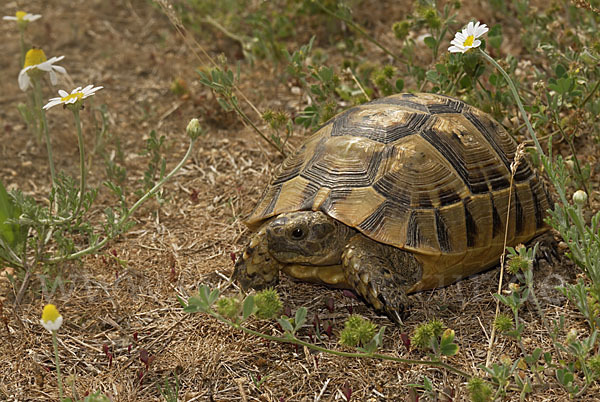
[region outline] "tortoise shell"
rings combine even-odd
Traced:
[[[512,163],[518,146],[504,128],[487,114],[456,99],[440,95],[420,93],[394,95],[351,108],[330,120],[302,144],[298,150],[284,161],[246,222],[250,228],[257,228],[267,219],[281,213],[305,210],[321,211],[375,240],[413,253],[424,269],[422,279],[408,291],[415,291],[443,286],[496,264],[503,250],[506,229],[508,246],[525,242],[547,229],[543,219],[550,204],[550,199],[541,181],[528,162],[523,158],[515,171],[507,225]]]

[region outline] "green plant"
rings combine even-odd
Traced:
[[[378,332],[373,324],[361,317],[352,316],[348,319],[342,332],[340,342],[346,345],[356,347],[357,352],[349,352],[331,349],[301,339],[299,333],[305,324],[307,317],[307,309],[301,306],[292,318],[284,316],[277,318],[276,314],[268,318],[275,318],[281,329],[279,336],[270,335],[251,329],[250,324],[244,325],[253,315],[261,318],[266,316],[266,312],[277,311],[281,306],[279,298],[273,290],[261,291],[254,295],[250,294],[236,304],[242,306],[233,317],[225,316],[221,314],[223,304],[233,305],[233,301],[221,302],[219,288],[211,289],[205,285],[201,285],[197,295],[189,297],[187,301],[182,298],[178,298],[184,311],[190,313],[204,313],[238,330],[264,339],[303,346],[319,351],[342,357],[365,358],[372,358],[392,361],[409,364],[428,365],[442,368],[469,379],[471,375],[441,360],[441,356],[452,356],[458,353],[458,347],[454,342],[455,336],[454,331],[448,329],[442,333],[429,360],[420,360],[399,358],[391,355],[375,353],[382,346],[385,327],[381,327]],[[255,302],[256,298],[265,300],[263,310]],[[437,328],[439,324],[432,324]]]
[[[150,133],[149,137],[146,141],[146,147],[140,154],[144,156],[150,156],[150,159],[142,181],[142,188],[136,191],[136,195],[139,197],[152,188],[155,182],[164,178],[166,170],[166,159],[161,156],[161,149],[163,146],[166,138],[163,134],[158,138],[154,129]],[[160,194],[156,196],[160,198]]]
[[[285,152],[283,148],[284,143],[280,138],[276,136],[277,139],[270,138],[259,129],[256,125],[241,108],[236,94],[236,87],[235,83],[239,78],[240,70],[238,66],[235,76],[233,72],[226,67],[216,67],[207,71],[198,71],[200,78],[200,82],[204,85],[210,88],[216,94],[218,102],[225,111],[235,111],[245,124],[247,124],[262,138],[272,147],[285,156]]]
[[[169,377],[165,377],[163,385],[157,382],[156,386],[159,392],[163,397],[166,402],[176,402],[179,400],[180,384],[179,379],[176,373],[173,373],[174,380],[174,384],[172,385]]]
[[[345,323],[344,329],[340,335],[340,343],[346,346],[355,347],[361,345],[367,345],[375,335],[377,333],[375,325],[367,320],[357,315],[351,315]]]

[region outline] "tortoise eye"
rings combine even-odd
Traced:
[[[294,228],[291,234],[294,239],[300,239],[304,237],[304,231],[300,228]]]

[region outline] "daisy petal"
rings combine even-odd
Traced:
[[[26,71],[25,70],[21,70],[18,77],[18,82],[19,86],[22,91],[26,91],[27,89],[30,85],[30,78]]]
[[[49,73],[50,80],[53,86],[57,84],[57,78],[56,73],[52,70],[50,70]]]
[[[60,66],[52,66],[54,70],[60,73],[65,74],[66,74],[66,69],[64,67]]]

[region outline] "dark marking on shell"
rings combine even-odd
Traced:
[[[491,124],[490,120],[486,119],[485,121],[471,112],[469,111],[462,113],[468,121],[472,123],[475,128],[481,133],[492,148],[494,152],[501,160],[507,169],[510,172],[510,162],[507,157],[506,153],[499,144],[496,139],[496,130]]]
[[[438,209],[435,210],[435,215],[436,229],[439,246],[441,251],[447,253],[451,252],[452,250],[450,243],[449,238],[448,228],[443,218],[442,218]]]
[[[384,197],[389,200],[394,200],[395,204],[403,205],[405,209],[408,205],[409,207],[411,201],[410,190],[398,184],[403,182],[400,180],[401,172],[389,171],[373,184],[373,189]]]
[[[444,188],[443,188],[438,191],[438,197],[440,201],[441,206],[444,206],[453,204],[457,203],[461,201],[461,198],[459,194],[454,191],[450,189]]]
[[[268,187],[265,191],[263,195],[263,199],[270,195],[270,201],[269,203],[261,215],[266,216],[271,215],[274,210],[275,206],[280,195],[282,185],[279,184],[274,186]],[[260,201],[257,205],[261,205]]]
[[[499,169],[495,168],[488,167],[486,170],[487,175],[487,181],[488,181],[492,191],[495,191],[503,189],[508,188],[510,184],[510,182],[506,175],[501,171]]]
[[[292,155],[284,160],[279,171],[277,175],[273,181],[273,184],[277,184],[285,182],[290,180],[297,176],[300,172],[305,161],[304,156],[304,152],[307,146],[303,145]]]
[[[454,167],[463,183],[468,187],[471,192],[475,194],[489,192],[486,179],[480,169],[473,169],[469,172],[466,167],[463,155],[458,153],[459,148],[457,144],[453,144],[447,141],[446,137],[439,135],[434,129],[427,129],[419,134],[427,141]]]
[[[410,215],[407,226],[406,245],[410,247],[418,248],[421,245],[422,241],[418,225],[417,218],[417,211],[413,210]]]
[[[360,230],[369,233],[375,233],[381,229],[385,225],[385,221],[389,219],[391,220],[396,219],[407,211],[407,206],[398,204],[389,200],[386,200],[372,213],[356,227]]]
[[[523,233],[523,231],[525,224],[526,217],[524,216],[523,209],[522,205],[515,187],[514,186],[512,192],[514,199],[515,212],[516,222],[516,231],[515,235],[519,235]]]
[[[537,195],[540,190],[540,182],[536,180],[531,180],[529,184],[532,196],[535,212],[536,229],[541,229],[544,225],[544,216],[545,212],[543,208]]]
[[[424,209],[433,208],[433,204],[431,198],[428,193],[420,192],[418,196],[418,204],[417,206]]]
[[[415,110],[421,112],[428,113],[428,109],[427,106],[415,102],[409,101],[399,97],[384,97],[386,98],[381,98],[373,100],[368,104],[386,104],[399,106]]]
[[[417,134],[419,130],[423,129],[429,121],[431,115],[420,113],[411,113],[408,111],[405,113],[410,114],[407,123],[382,128],[372,124],[368,120],[362,125],[355,122],[350,122],[349,114],[342,116],[334,121],[331,136],[341,136],[345,135],[366,138],[380,143],[387,144],[392,143],[407,136]]]
[[[476,223],[467,205],[468,201],[470,201],[470,198],[463,200],[464,209],[466,229],[467,241],[467,247],[471,247],[475,246],[478,233],[478,228]]]
[[[457,100],[448,98],[444,103],[440,104],[433,104],[427,106],[428,111],[432,114],[453,113],[457,114],[462,112],[465,105],[462,101]]]
[[[352,193],[352,189],[336,188],[332,189],[325,201],[322,204],[320,208],[321,211],[327,213],[333,209],[336,203],[341,203]]]
[[[502,220],[496,207],[494,201],[493,196],[490,192],[490,196],[492,208],[492,238],[494,238],[498,235],[502,233],[503,233],[504,229],[505,229],[502,224]]]
[[[314,202],[315,197],[320,187],[313,182],[309,182],[303,190],[301,196],[303,202],[299,209],[300,210],[311,210]]]
[[[358,163],[351,166],[345,166],[343,170],[326,159],[326,148],[320,147],[300,174],[300,176],[306,179],[320,187],[335,188],[345,188],[366,187],[372,184],[378,171],[379,166],[384,158],[385,151],[372,152],[365,166]]]

